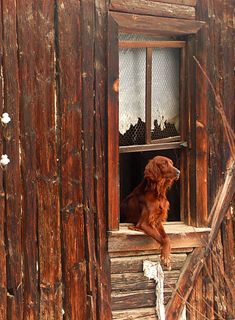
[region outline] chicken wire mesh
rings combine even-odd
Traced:
[[[120,141],[120,145],[145,144],[145,85],[146,55],[146,50],[143,48],[119,49],[119,123]]]
[[[146,48],[121,48],[119,51],[119,129],[120,145],[123,146],[145,144],[146,127],[145,122],[146,88]],[[152,89],[151,128],[151,139],[153,140],[162,138],[171,137],[179,135],[179,49],[171,48],[154,48],[152,62]],[[132,35],[122,34],[121,40],[154,40],[152,37],[148,39],[141,35]]]
[[[179,56],[179,49],[173,48],[153,48],[152,69],[152,117],[151,130],[152,128],[151,136],[153,140],[161,138],[171,137],[179,135]]]

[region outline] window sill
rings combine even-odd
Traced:
[[[161,245],[143,232],[135,231],[128,229],[128,224],[120,224],[120,227],[118,231],[109,231],[108,250],[111,253],[117,253],[135,251],[159,251]],[[190,226],[186,225],[181,222],[168,222],[164,224],[166,232],[170,238],[172,247],[172,251],[191,251],[193,248],[206,246],[210,229],[211,228],[197,228]]]

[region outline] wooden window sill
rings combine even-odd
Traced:
[[[120,227],[118,231],[109,231],[108,249],[110,253],[124,252],[135,251],[159,251],[161,245],[143,232],[135,231],[128,229],[128,224],[120,224]],[[210,229],[211,228],[198,228],[186,225],[181,222],[168,222],[164,224],[166,233],[169,235],[171,242],[172,247],[172,251],[175,251],[185,249],[186,252],[188,247],[188,249],[206,246]]]

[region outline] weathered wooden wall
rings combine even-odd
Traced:
[[[1,15],[0,24],[0,114],[7,111],[13,120],[5,127],[0,126],[0,155],[6,153],[11,161],[6,170],[0,170],[0,319],[77,319],[111,319],[109,285],[109,263],[107,254],[106,231],[107,216],[105,191],[106,185],[105,149],[106,77],[107,14],[106,1],[88,0],[49,1],[43,0],[16,1],[9,0],[0,2]]]
[[[110,300],[110,276],[106,237],[107,223],[107,152],[106,148],[107,120],[106,116],[107,58],[107,20],[108,8],[121,12],[145,14],[151,11],[151,16],[206,21],[207,25],[197,36],[197,54],[222,100],[226,114],[232,127],[235,128],[234,92],[233,16],[234,4],[232,0],[195,0],[172,0],[132,1],[132,6],[128,5],[129,1],[119,0],[56,0],[52,1],[40,0],[5,0],[0,2],[0,116],[4,111],[10,114],[12,121],[7,127],[0,126],[0,155],[6,153],[11,161],[6,170],[0,169],[0,319],[33,319],[82,319],[111,319]],[[230,210],[223,222],[211,255],[201,273],[189,299],[188,312],[189,319],[216,318],[232,319],[232,296],[223,273],[228,274],[231,283],[235,284],[234,265],[234,213]],[[208,179],[203,186],[197,186],[200,191],[208,189],[208,209],[212,208],[217,193],[223,182],[229,151],[220,117],[214,106],[216,102],[210,89],[201,92],[198,84],[197,110],[197,119],[201,124],[206,119],[208,126],[203,126],[198,136],[209,147],[208,168]],[[113,285],[114,291],[127,282],[117,275],[120,271],[113,271]],[[127,280],[141,277],[137,268]],[[206,83],[201,74],[197,71],[197,83]],[[202,147],[200,154],[203,165],[207,155]],[[152,291],[152,285],[141,280],[141,284]],[[195,196],[199,202],[204,193],[199,193]]]

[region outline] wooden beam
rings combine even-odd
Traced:
[[[123,13],[111,12],[110,14],[119,26],[119,32],[136,33],[166,36],[176,36],[194,34],[205,24],[203,21],[197,21],[181,19],[157,17]]]
[[[181,48],[185,47],[185,41],[159,41],[161,40],[157,41],[131,41],[121,40],[123,41],[119,41],[119,48],[161,48]]]
[[[109,8],[111,10],[128,13],[139,14],[145,14],[153,16],[170,17],[185,19],[195,19],[195,9],[194,7],[176,4],[164,3],[157,1],[135,0],[111,0]]]
[[[137,231],[133,231],[125,227],[121,227],[118,231],[114,231],[109,233],[109,252],[117,252],[126,251],[127,246],[129,251],[150,250],[160,250],[160,244],[150,237],[142,232]],[[165,229],[171,240],[172,248],[176,248],[199,247],[204,245],[208,238],[208,234],[211,229],[205,228],[196,228],[188,226],[181,224],[166,224]]]
[[[163,150],[172,149],[177,149],[182,148],[184,142],[182,141],[178,141],[174,142],[170,141],[171,142],[159,143],[153,143],[145,145],[140,145],[124,146],[120,146],[119,148],[119,152],[122,153],[140,152],[145,151]]]
[[[151,1],[156,1],[164,3],[169,3],[183,5],[189,6],[193,6],[195,7],[197,3],[197,0],[153,0]]]
[[[211,226],[212,228],[208,240],[206,247],[196,248],[187,260],[183,270],[178,281],[176,289],[171,299],[168,304],[166,312],[166,319],[171,320],[178,319],[183,307],[189,296],[191,292],[195,282],[204,264],[205,260],[208,256],[210,254],[211,246],[217,235],[222,221],[230,205],[230,203],[234,194],[235,186],[235,164],[230,162],[222,193],[221,191],[217,204],[214,208],[213,216]]]
[[[118,26],[114,19],[109,14],[108,21],[108,70],[108,108],[107,112],[108,124],[108,192],[108,211],[109,215],[108,224],[108,230],[117,230],[119,225],[119,169],[118,165],[119,161],[119,130],[118,132],[119,124],[118,102],[119,82],[119,62],[118,39]]]

